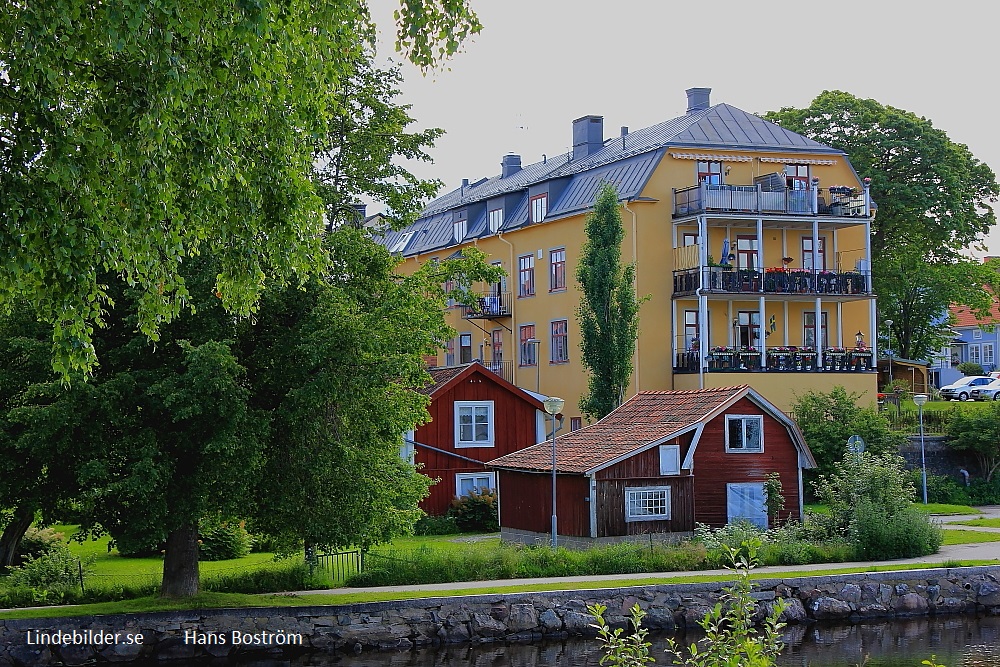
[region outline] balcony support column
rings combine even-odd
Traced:
[[[759,298],[759,317],[760,321],[759,332],[759,343],[760,357],[759,361],[761,369],[766,368],[766,339],[767,331],[765,330],[766,322],[766,302],[765,298],[762,294]]]
[[[823,350],[826,343],[823,337],[822,316],[822,299],[818,296],[815,301],[814,330],[815,343],[818,363],[816,365],[817,370],[823,366]]]
[[[759,217],[756,222],[757,246],[757,259],[758,266],[748,267],[756,271],[762,271],[764,266],[766,266],[764,259],[763,250],[764,246],[763,239],[763,218]],[[763,291],[763,278],[761,275],[760,280],[760,290]]]
[[[811,264],[813,275],[813,286],[814,290],[818,287],[817,283],[818,277],[817,272],[822,269],[827,268],[820,266],[817,260],[819,255],[818,250],[819,233],[818,228],[819,221],[818,218],[814,218],[812,224],[812,251]]]
[[[873,364],[877,373],[878,349],[878,333],[876,303],[872,298],[869,302],[869,314],[870,348],[872,352],[872,356]]]

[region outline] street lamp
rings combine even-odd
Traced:
[[[536,367],[536,393],[540,393],[540,367],[538,351],[541,342],[539,339],[531,338],[525,341],[525,345],[533,346],[533,351],[532,355],[535,367]]]
[[[918,408],[920,431],[921,455],[922,478],[923,496],[923,502],[926,506],[928,502],[927,493],[927,479],[925,455],[924,436],[924,426],[922,412],[923,405],[927,402],[928,398],[927,394],[915,394],[913,399]]]
[[[891,386],[893,378],[892,377],[892,360],[891,337],[891,327],[894,321],[890,319],[886,319],[884,323],[886,327],[886,334],[888,361],[889,361],[888,368],[889,385]]]
[[[546,398],[543,402],[545,412],[551,416],[552,427],[551,434],[552,458],[552,482],[551,486],[552,500],[551,533],[551,544],[553,551],[557,546],[557,514],[556,505],[557,501],[556,472],[557,457],[556,442],[556,416],[562,412],[565,403],[564,399],[555,396]]]

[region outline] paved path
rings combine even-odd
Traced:
[[[548,585],[563,583],[590,583],[596,588],[614,587],[617,581],[623,580],[669,578],[688,576],[721,575],[730,574],[728,569],[679,572],[662,572],[652,573],[494,580],[486,581],[359,588],[339,588],[326,590],[304,591],[298,594],[327,594],[336,595],[358,593],[398,593],[402,600],[409,593],[459,590],[465,589],[531,585],[535,584]],[[984,561],[993,560],[1000,564],[1000,541],[962,545],[942,546],[938,553],[922,557],[907,559],[843,563],[827,563],[792,566],[764,566],[756,568],[757,573],[776,572],[801,572],[806,576],[812,571],[845,568],[866,568],[889,565],[922,564],[942,564],[951,561]],[[936,516],[934,520],[946,528],[990,532],[1000,532],[1000,528],[990,528],[955,525],[954,522],[983,518],[1000,518],[1000,506],[986,506],[978,508],[979,513],[971,515],[949,516]]]

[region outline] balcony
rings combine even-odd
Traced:
[[[507,292],[489,292],[473,294],[472,304],[461,305],[461,314],[464,319],[493,319],[511,317],[511,294]]]
[[[753,214],[865,218],[868,214],[865,193],[846,187],[821,188],[797,190],[775,185],[765,179],[752,185],[711,185],[704,183],[687,188],[674,190],[673,218],[682,218],[709,212],[741,214]]]
[[[754,269],[739,269],[731,267],[714,266],[673,271],[673,298],[693,296],[699,288],[705,293],[734,294],[797,294],[842,296],[849,295],[872,295],[870,271],[842,271],[776,268],[762,271]]]
[[[764,352],[720,346],[712,349],[706,356],[706,372],[768,372],[791,373],[814,372],[857,372],[876,373],[871,351],[867,349],[848,350],[841,348],[831,348],[821,354],[810,348],[775,347]],[[695,350],[677,352],[673,372],[681,374],[699,372],[699,353]]]

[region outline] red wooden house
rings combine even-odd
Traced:
[[[772,472],[779,473],[786,508],[778,520],[802,517],[802,470],[816,465],[797,425],[748,385],[700,390],[640,392],[606,417],[589,426],[557,437],[556,452],[558,533],[563,544],[584,544],[591,541],[613,541],[641,535],[691,533],[696,522],[718,527],[741,517],[766,526],[763,483]],[[498,472],[502,539],[532,543],[544,539],[550,532],[552,451],[550,442],[541,444],[489,461]]]
[[[468,494],[472,489],[496,488],[495,472],[486,467],[485,462],[502,455],[511,453],[545,439],[545,415],[543,406],[538,398],[508,382],[475,361],[461,366],[429,369],[433,383],[421,390],[431,398],[429,409],[432,420],[405,435],[403,456],[422,466],[420,472],[439,482],[431,487],[429,496],[421,504],[421,508],[430,515],[441,515],[447,512],[450,502],[455,496]]]

